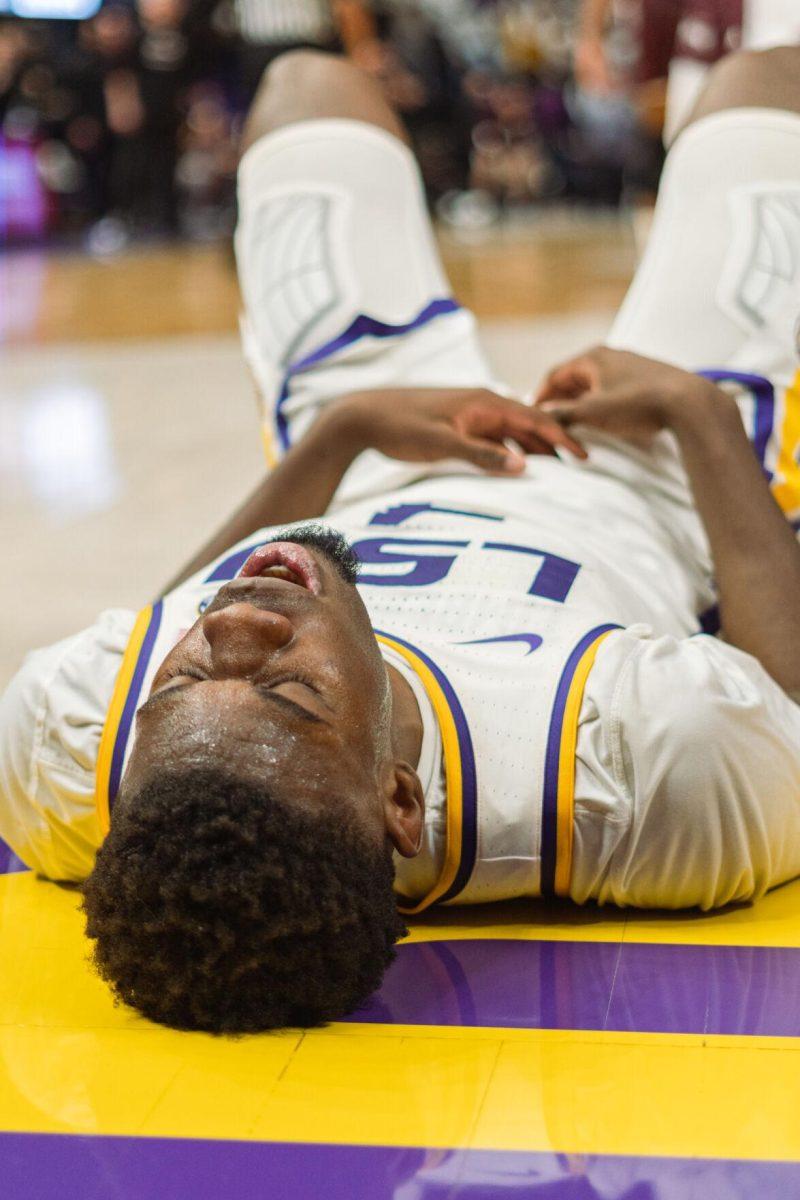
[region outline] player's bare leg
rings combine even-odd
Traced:
[[[284,126],[302,121],[324,118],[352,119],[374,124],[408,143],[408,137],[399,119],[388,104],[376,82],[357,67],[341,57],[316,51],[302,50],[286,53],[277,59],[265,72],[246,122],[242,149],[245,150],[259,138]]]
[[[728,109],[749,107],[782,109],[791,112],[800,112],[800,47],[790,46],[758,51],[744,51],[727,56],[712,68],[702,92],[686,123],[690,124],[710,114]]]

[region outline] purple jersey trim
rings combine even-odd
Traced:
[[[562,729],[567,701],[573,678],[583,656],[602,634],[621,626],[614,624],[604,624],[591,629],[577,644],[568,658],[557,687],[546,744],[541,825],[541,894],[550,896],[555,894],[555,882],[557,851],[558,786]]]
[[[393,633],[375,629],[375,635],[402,646],[422,661],[431,672],[441,690],[453,718],[458,741],[462,781],[462,837],[460,861],[453,883],[437,902],[441,904],[456,897],[465,887],[474,869],[477,851],[477,837],[478,801],[476,763],[470,731],[462,706],[451,684],[444,673],[429,656],[418,647]]]
[[[114,744],[109,780],[108,806],[113,805],[120,786],[126,748],[136,711],[143,682],[160,626],[163,608],[163,603],[160,599],[154,605],[148,628],[145,635],[128,692]]]
[[[726,382],[738,383],[750,390],[753,396],[755,410],[753,434],[751,439],[755,453],[761,465],[768,482],[772,481],[773,476],[765,464],[766,451],[773,428],[775,413],[775,395],[773,386],[767,378],[758,375],[718,369],[700,370],[697,374],[715,383]]]

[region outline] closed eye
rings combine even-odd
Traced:
[[[296,716],[309,722],[325,725],[329,723],[323,718],[301,704],[265,685],[255,685],[254,689],[259,698],[266,703],[276,704]],[[202,682],[213,682],[205,676],[189,671],[182,671],[173,676],[183,678],[185,682],[177,683],[153,693],[139,709],[137,715],[149,713],[160,704],[194,686],[193,679]],[[304,681],[293,679],[277,680],[275,687],[291,682],[305,683]]]
[[[298,716],[308,721],[319,724],[329,724],[324,719],[303,706],[278,692],[268,688],[258,687],[256,692],[262,700],[269,703],[275,703]]]

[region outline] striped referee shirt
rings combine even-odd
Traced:
[[[236,21],[240,34],[245,41],[255,44],[291,44],[301,42],[321,43],[327,40],[333,32],[329,0],[235,0]]]

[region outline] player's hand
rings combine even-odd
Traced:
[[[566,448],[582,459],[586,457],[585,449],[552,416],[486,389],[398,388],[351,393],[335,403],[332,416],[345,423],[346,436],[355,436],[364,448],[373,448],[392,458],[410,462],[435,462],[450,457],[465,460],[489,472],[514,475],[524,471],[525,454],[554,455],[556,447]],[[517,446],[506,445],[507,439]]]
[[[661,429],[674,427],[687,407],[697,403],[710,391],[719,391],[704,379],[664,363],[628,352],[597,347],[556,367],[547,375],[536,396],[537,411],[545,412],[565,427],[576,425],[592,426],[638,445],[647,446]]]

